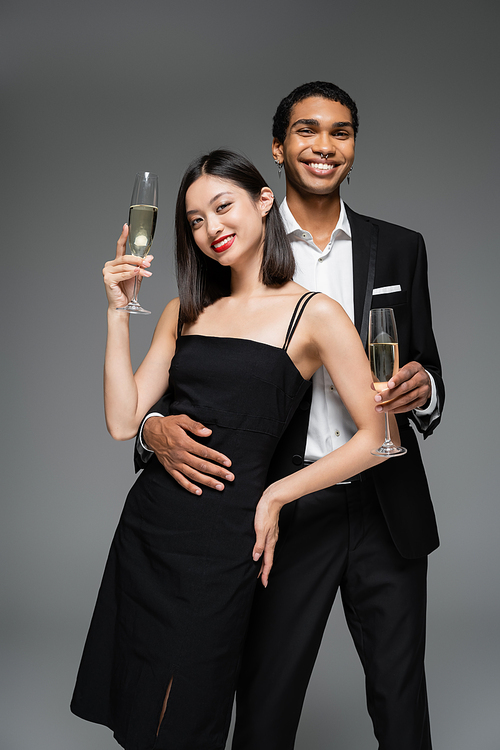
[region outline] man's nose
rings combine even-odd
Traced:
[[[329,134],[321,134],[315,141],[313,147],[314,152],[322,154],[326,157],[328,155],[334,155],[336,151],[335,142],[330,136]]]

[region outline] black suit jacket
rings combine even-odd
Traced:
[[[398,331],[400,361],[401,365],[413,360],[420,362],[432,375],[435,381],[440,412],[444,404],[444,388],[439,357],[433,332],[427,277],[427,261],[424,241],[420,234],[396,225],[357,214],[345,206],[352,233],[355,325],[366,347],[369,311],[373,307],[393,307]],[[377,495],[392,538],[402,556],[410,558],[426,555],[438,546],[439,542],[434,512],[417,441],[409,420],[428,438],[440,420],[417,422],[412,412],[397,416],[402,444],[409,450],[406,455],[391,459],[370,471],[375,484]],[[310,405],[310,392],[305,397],[283,436],[273,457],[268,481],[288,475],[301,467],[305,451]],[[401,291],[373,296],[373,289],[395,286],[401,286]],[[168,414],[169,394],[151,410]],[[136,450],[136,470],[145,467]]]

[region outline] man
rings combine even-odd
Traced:
[[[354,322],[366,346],[369,309],[373,307],[393,307],[398,325],[400,361],[405,362],[382,395],[374,395],[374,409],[396,413],[402,442],[408,452],[346,482],[298,500],[283,509],[280,520],[280,537],[268,588],[257,589],[239,681],[233,750],[292,750],[306,689],[334,598],[340,587],[347,622],[365,672],[368,707],[381,750],[431,750],[424,667],[427,556],[438,544],[436,523],[418,447],[409,418],[427,438],[438,424],[444,401],[444,387],[431,323],[425,248],[421,235],[397,226],[356,214],[340,199],[340,185],[352,170],[358,121],[356,105],[346,93],[331,83],[315,82],[298,87],[278,105],[273,127],[273,155],[279,171],[284,168],[287,180],[286,195],[281,211],[297,262],[296,280],[305,287],[327,293],[341,303]],[[286,432],[273,459],[270,481],[289,473],[346,442],[356,430],[327,373],[321,369],[313,378],[312,396],[302,404]],[[223,488],[223,480],[231,481],[230,458],[204,448],[186,433],[205,437],[210,431],[185,416],[146,419],[143,439],[171,474],[190,491],[201,493],[201,484]]]

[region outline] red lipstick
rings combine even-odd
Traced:
[[[233,243],[235,238],[235,234],[232,234],[219,238],[211,244],[211,247],[215,252],[220,253],[225,251],[231,247]],[[217,245],[217,247],[214,246]]]

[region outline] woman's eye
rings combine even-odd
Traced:
[[[232,204],[228,203],[225,203],[223,204],[222,204],[217,207],[217,211],[219,211],[223,210]]]
[[[202,221],[201,218],[196,218],[191,220],[191,227],[194,228]]]

